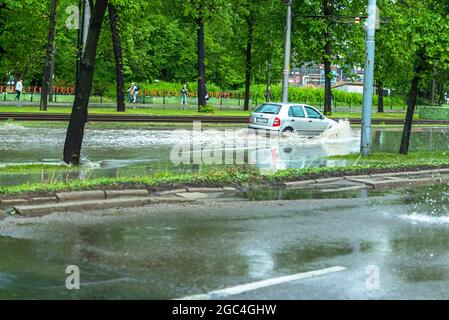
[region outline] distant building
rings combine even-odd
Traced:
[[[321,87],[325,85],[325,79],[324,64],[319,64],[309,63],[304,66],[300,68],[293,68],[290,73],[289,82],[291,85],[300,86],[314,86]],[[341,81],[347,81],[351,78],[345,74],[340,66],[334,65],[331,70],[333,77],[331,82],[332,86]],[[360,73],[363,74],[363,70],[359,68],[358,69],[354,68],[352,77],[354,74],[356,78],[360,78]]]
[[[333,87],[333,89],[350,93],[358,93],[363,94],[364,85],[363,81],[352,81],[354,82],[348,81],[343,81],[336,83]]]

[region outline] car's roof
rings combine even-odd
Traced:
[[[268,104],[282,106],[310,106],[310,105],[302,103],[279,103],[271,102],[267,102],[263,104]]]

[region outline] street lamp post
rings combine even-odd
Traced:
[[[372,102],[374,82],[374,71],[375,49],[376,12],[377,8],[376,4],[376,0],[368,0],[368,16],[366,30],[366,51],[365,62],[364,79],[363,102],[362,118],[361,147],[361,153],[363,156],[367,156],[371,153],[372,137]]]
[[[283,77],[282,96],[282,103],[288,103],[288,92],[289,80],[290,66],[291,44],[291,35],[292,13],[292,0],[284,0],[285,5],[286,3],[287,9],[286,31],[285,38],[284,63]]]

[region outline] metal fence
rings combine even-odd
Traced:
[[[162,108],[180,106],[182,101],[181,94],[177,92],[165,91],[158,91],[142,90],[139,95],[137,103],[131,105],[135,107],[158,107]],[[214,106],[218,109],[230,109],[243,110],[244,98],[242,94],[233,92],[210,92],[209,95],[208,105]],[[62,105],[74,103],[74,87],[55,87],[51,102],[57,103]],[[41,96],[41,88],[37,87],[26,87],[20,98],[20,102],[39,103]],[[354,103],[341,103],[334,98],[332,109],[338,112],[361,112],[362,105]],[[95,94],[90,97],[90,103],[97,104],[104,104],[104,107],[109,107],[117,102],[114,97],[108,97],[101,94]],[[16,94],[13,87],[0,86],[0,101],[7,102],[15,102]],[[401,106],[389,104],[387,102],[384,107],[385,111],[393,111],[400,112],[406,109],[405,103]],[[292,103],[302,103],[311,105],[319,109],[323,109],[324,101],[296,101]],[[250,99],[250,110],[253,110],[265,100],[257,96]],[[187,105],[194,106],[198,104],[198,98],[194,95],[189,95],[187,99]],[[272,96],[272,101],[278,101],[281,97]],[[373,110],[378,109],[374,105]]]

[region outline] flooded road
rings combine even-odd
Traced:
[[[360,129],[351,129],[348,123],[343,123],[333,131],[312,139],[296,136],[276,138],[257,135],[245,128],[235,129],[206,129],[196,132],[191,129],[162,130],[158,129],[87,129],[83,149],[84,166],[80,170],[70,173],[69,179],[82,179],[86,177],[109,177],[138,176],[164,171],[183,171],[198,170],[198,166],[173,162],[173,150],[177,147],[185,147],[188,159],[194,159],[200,154],[200,165],[208,162],[203,158],[207,155],[209,161],[208,168],[220,165],[214,157],[217,153],[220,159],[224,159],[227,152],[235,155],[235,160],[239,153],[243,163],[249,163],[261,169],[274,170],[293,168],[306,168],[312,166],[329,166],[342,165],[344,161],[329,160],[325,157],[336,155],[343,155],[359,151]],[[66,128],[38,127],[29,128],[13,123],[1,123],[0,128],[0,166],[24,163],[37,163],[60,164]],[[412,135],[411,149],[420,151],[431,150],[447,150],[449,143],[446,138],[449,128],[416,128]],[[401,129],[375,129],[373,135],[373,151],[395,152],[400,144]],[[12,175],[0,174],[0,185],[9,185],[63,179],[62,174],[52,173],[48,177],[40,174]]]
[[[40,218],[24,220],[12,217],[0,223],[0,298],[25,298],[150,299],[177,298],[288,275],[337,266],[344,267],[345,271],[260,289],[224,298],[231,299],[366,299],[449,299],[449,186],[398,190],[382,193],[377,192],[351,193],[344,199],[324,199],[296,200],[294,195],[289,195],[290,201],[276,201],[287,197],[274,189],[265,196],[274,201],[248,201],[238,202],[228,197],[226,202],[217,201],[194,205],[169,205],[95,212],[56,214]],[[71,292],[65,288],[66,275],[65,271],[68,264],[80,267],[81,290]]]

